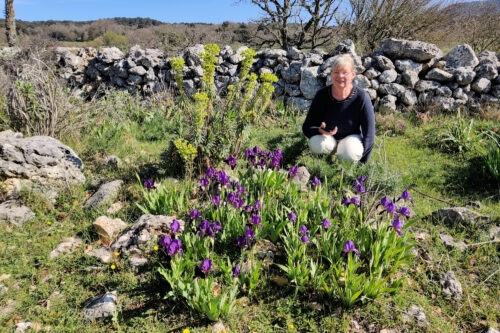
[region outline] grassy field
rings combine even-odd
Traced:
[[[283,149],[283,166],[304,165],[332,189],[337,188],[340,174],[344,174],[344,182],[349,183],[364,173],[377,201],[383,195],[396,197],[409,188],[416,204],[412,209],[410,233],[428,236],[417,244],[419,255],[396,273],[405,281],[396,293],[383,295],[348,308],[309,293],[295,295],[292,283],[280,286],[272,282],[272,275],[284,275],[275,264],[263,272],[252,296],[241,293],[236,300],[234,311],[224,324],[228,332],[319,332],[362,331],[377,332],[383,329],[392,329],[396,331],[479,332],[489,327],[500,328],[500,284],[498,243],[490,242],[485,234],[491,226],[499,224],[500,200],[500,186],[481,163],[481,148],[490,144],[486,137],[473,142],[476,147],[463,153],[454,152],[453,148],[440,146],[435,133],[457,122],[457,115],[436,116],[425,124],[411,114],[397,115],[390,121],[378,122],[376,143],[370,165],[359,166],[327,157],[316,158],[307,151],[307,143],[300,130],[304,115],[276,113],[262,117],[258,124],[251,127],[242,145],[243,150],[258,145],[269,150]],[[84,162],[87,181],[84,185],[62,191],[53,205],[33,193],[23,192],[23,200],[36,214],[36,218],[20,228],[5,224],[0,224],[0,325],[2,331],[13,331],[17,322],[32,321],[34,331],[69,332],[181,332],[186,329],[192,332],[208,332],[214,324],[182,302],[165,299],[167,284],[156,269],[163,256],[152,252],[151,265],[139,272],[132,271],[126,257],[120,254],[114,258],[114,269],[85,254],[102,244],[92,224],[99,215],[106,215],[106,207],[95,210],[84,209],[82,204],[88,195],[95,192],[98,184],[108,180],[121,179],[126,181],[119,198],[125,207],[115,215],[131,226],[142,214],[135,203],[144,204],[141,186],[135,175],[166,182],[176,175],[164,167],[164,154],[178,130],[177,109],[172,106],[137,120],[130,116],[116,120],[110,116],[82,134],[63,137],[62,141],[74,149]],[[473,210],[491,217],[491,223],[467,228],[436,223],[426,218],[434,210],[445,207],[462,206],[472,201],[480,201],[481,207]],[[85,323],[81,314],[85,301],[111,290],[119,290],[119,310],[114,317]],[[459,301],[444,297],[439,284],[439,275],[452,270],[462,285],[463,295]],[[79,237],[84,244],[71,254],[50,260],[49,254],[65,237]],[[423,329],[412,322],[404,322],[404,313],[412,304],[420,304],[430,325]],[[446,248],[438,238],[442,232],[471,245],[463,252]],[[498,127],[498,119],[477,119],[472,125],[477,133]],[[118,169],[104,165],[104,156],[117,155],[123,162]],[[186,178],[179,177],[173,189],[188,186]],[[137,114],[141,107],[133,106],[128,109]],[[199,177],[195,174],[193,180],[197,185]],[[399,127],[394,125],[394,120],[400,120]],[[463,116],[463,120],[469,122],[471,118]]]

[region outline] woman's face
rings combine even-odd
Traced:
[[[351,66],[347,65],[341,65],[332,70],[331,74],[332,82],[335,87],[343,88],[348,87],[352,84],[352,80],[353,80],[356,74],[354,70]]]

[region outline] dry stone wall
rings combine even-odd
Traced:
[[[356,54],[354,44],[349,40],[342,42],[329,53],[322,50],[302,51],[292,47],[287,50],[268,49],[257,52],[251,70],[256,73],[271,72],[280,79],[275,85],[275,97],[283,97],[288,104],[292,104],[302,109],[308,108],[317,90],[331,82],[330,73],[333,56],[346,53],[353,55],[357,73],[354,83],[367,91],[377,109],[401,110],[418,105],[435,105],[445,110],[456,110],[461,104],[475,109],[484,102],[500,104],[499,56],[489,50],[476,55],[470,46],[461,44],[444,56],[436,45],[418,41],[387,39],[381,42],[379,50],[370,55],[361,57]],[[60,74],[73,87],[87,91],[96,89],[101,83],[119,89],[148,95],[166,88],[175,88],[174,73],[167,58],[159,49],[144,49],[134,45],[127,55],[114,47],[97,50],[92,48],[55,48]],[[244,47],[234,50],[228,45],[220,50],[215,76],[215,85],[218,92],[224,92],[227,86],[238,82]],[[185,59],[183,89],[188,94],[194,94],[200,86],[200,78],[204,75],[200,55],[204,50],[203,45],[195,45],[184,50],[179,56]]]

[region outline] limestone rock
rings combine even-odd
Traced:
[[[71,237],[63,240],[63,242],[58,245],[50,254],[50,258],[53,259],[63,254],[67,254],[72,252],[82,244],[81,240],[76,238]]]
[[[306,99],[313,99],[317,91],[322,88],[322,84],[318,78],[319,72],[319,66],[314,67],[309,67],[301,69],[301,75],[300,88],[303,94]]]
[[[416,83],[415,88],[418,92],[422,92],[432,90],[432,91],[435,90],[441,86],[438,82],[425,80],[421,80]]]
[[[113,316],[117,310],[118,293],[116,290],[109,292],[100,297],[96,297],[88,301],[85,305],[83,311],[83,316],[85,320],[94,321],[95,319]]]
[[[100,248],[94,249],[88,252],[87,255],[93,257],[98,258],[101,262],[106,264],[111,262],[113,258],[113,255],[112,251],[108,248],[102,247]]]
[[[110,48],[105,48],[101,49],[97,55],[97,59],[106,64],[109,64],[114,62],[115,61],[120,60],[124,58],[124,54],[116,47],[112,47]]]
[[[123,184],[123,180],[115,180],[102,185],[97,192],[88,199],[84,204],[85,207],[96,208],[102,205],[110,202],[115,200]]]
[[[296,184],[302,185],[304,186],[308,184],[310,178],[310,174],[307,169],[306,167],[302,166],[298,168],[297,174],[291,177],[290,180],[292,182]]]
[[[123,230],[127,227],[127,224],[118,218],[114,219],[110,219],[109,217],[105,216],[100,216],[94,221],[93,225],[102,240],[107,241],[111,241]]]
[[[387,95],[380,99],[380,101],[379,108],[383,110],[386,109],[384,110],[396,111],[396,105],[397,97],[392,95]]]
[[[451,296],[454,299],[460,299],[462,296],[462,288],[461,284],[455,276],[454,271],[450,271],[445,273],[440,276],[440,283],[442,288],[443,294],[447,296]]]
[[[370,68],[363,73],[363,77],[364,76],[368,79],[373,79],[377,77],[382,73],[376,69],[372,67],[373,68]]]
[[[416,104],[418,100],[417,101],[417,96],[414,90],[409,89],[405,89],[403,93],[400,96],[401,100],[404,104],[408,106],[412,106]]]
[[[489,80],[493,80],[494,79],[498,76],[498,72],[496,64],[486,63],[484,63],[479,65],[473,70],[477,73],[477,78],[484,78]]]
[[[419,77],[417,73],[415,72],[410,71],[406,72],[403,72],[401,75],[402,83],[406,84],[409,88],[414,88],[416,84],[419,81]]]
[[[454,70],[454,78],[458,84],[462,86],[470,84],[474,79],[476,75],[476,73],[470,68],[462,68],[462,67]]]
[[[381,84],[379,87],[378,92],[384,95],[390,95],[399,96],[405,92],[405,87],[399,84],[395,83],[390,83],[388,84]]]
[[[130,264],[133,269],[136,270],[143,266],[144,266],[148,263],[148,259],[141,255],[135,254],[133,254],[130,258]]]
[[[401,40],[390,38],[384,40],[380,42],[379,46],[381,51],[385,54],[391,57],[409,59],[420,62],[424,62],[434,58],[438,58],[442,56],[442,52],[436,45],[423,42],[419,41]]]
[[[108,209],[106,213],[109,214],[115,214],[120,211],[123,207],[123,203],[119,201],[114,203],[108,208]]]
[[[418,305],[411,305],[403,315],[402,318],[403,322],[415,322],[418,326],[423,328],[429,326],[425,313],[423,312],[423,308]]]
[[[31,322],[27,321],[25,322],[18,322],[15,326],[16,328],[15,333],[25,333],[28,329],[32,327],[33,324]]]
[[[200,57],[201,53],[204,52],[204,45],[200,44],[197,44],[191,47],[188,47],[184,53],[184,58],[187,66],[197,66],[201,65],[202,61]]]
[[[287,56],[289,59],[296,60],[300,60],[304,59],[305,56],[304,53],[295,47],[289,47],[287,50]]]
[[[0,176],[7,177],[30,179],[45,184],[64,185],[67,183],[74,184],[83,183],[85,178],[82,172],[83,164],[81,160],[72,149],[53,138],[48,136],[36,136],[24,138],[21,133],[17,133],[7,130],[0,133]]]
[[[447,247],[451,249],[453,249],[455,248],[461,251],[464,251],[467,247],[467,245],[462,241],[456,242],[451,235],[441,234],[439,236],[440,241]]]
[[[454,75],[443,70],[438,68],[434,68],[426,74],[425,78],[429,80],[434,80],[440,82],[448,82],[453,80],[454,76]]]
[[[298,83],[300,82],[302,63],[298,62],[291,62],[289,66],[282,69],[281,71],[281,75],[284,81],[288,83]]]
[[[395,81],[396,81],[397,75],[398,75],[396,71],[392,69],[388,69],[390,70],[386,70],[383,72],[381,74],[378,78],[379,82],[382,83],[391,83]]]
[[[136,66],[131,68],[127,71],[131,74],[134,75],[142,76],[146,74],[146,69],[142,66]]]
[[[308,110],[311,104],[311,100],[307,100],[301,97],[291,97],[287,99],[287,105],[295,108],[301,111]]]
[[[111,156],[107,156],[104,160],[104,164],[108,166],[111,166],[116,168],[120,166],[121,162],[121,159],[118,157],[114,155],[109,155]]]
[[[25,223],[31,219],[35,217],[35,215],[30,208],[21,205],[15,201],[10,200],[0,203],[0,222],[7,222],[16,226],[21,226]]]
[[[489,92],[491,88],[491,81],[485,78],[479,78],[474,81],[471,86],[471,89],[476,92],[482,94]]]
[[[374,61],[377,65],[380,70],[383,71],[387,70],[391,70],[395,69],[395,67],[392,61],[388,58],[382,55],[378,55],[373,57]]]
[[[363,89],[370,88],[371,86],[371,84],[369,80],[363,75],[356,75],[356,76],[353,80],[353,84]]]
[[[479,61],[474,52],[472,48],[466,44],[456,46],[454,49],[453,49],[442,59],[446,61],[446,66],[452,68],[469,67],[473,68],[478,65]]]
[[[418,74],[422,69],[422,64],[412,61],[414,60],[408,59],[399,59],[395,61],[395,67],[398,71],[402,73],[407,72],[414,72]]]

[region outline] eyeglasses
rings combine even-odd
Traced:
[[[335,71],[331,73],[336,76],[344,76],[344,77],[349,75],[353,72],[339,72]]]

